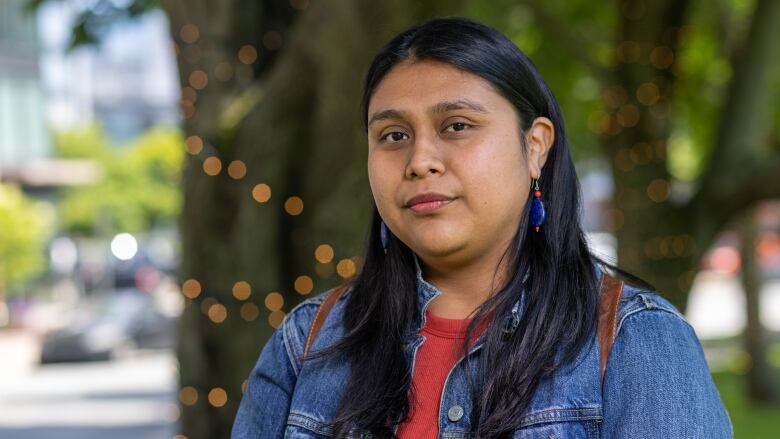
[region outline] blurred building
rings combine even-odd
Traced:
[[[36,18],[35,14],[25,13],[23,9],[26,0],[2,0],[0,4],[0,172],[9,167],[15,167],[36,160],[44,159],[50,156],[52,147],[45,121],[45,99],[40,82]]]
[[[179,122],[178,100],[180,95],[174,53],[169,34],[167,18],[162,11],[153,11],[132,20],[114,23],[96,46],[79,47],[69,51],[73,26],[84,3],[67,0],[60,2],[49,2],[40,9],[39,22],[44,32],[40,32],[42,76],[49,107],[48,118],[53,129],[64,129],[99,122],[110,138],[118,143],[131,139],[155,125],[173,125]]]
[[[16,182],[29,194],[47,199],[51,188],[59,186],[88,184],[100,178],[100,170],[91,161],[55,159],[51,130],[66,130],[99,122],[113,142],[119,144],[140,134],[155,125],[173,125],[179,122],[178,102],[179,94],[175,57],[168,33],[168,23],[162,11],[154,11],[133,20],[116,24],[100,45],[69,50],[72,28],[84,3],[71,0],[44,3],[38,11],[25,11],[26,0],[1,0],[0,5],[0,181]]]

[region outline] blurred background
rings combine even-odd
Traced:
[[[0,0],[0,438],[227,438],[249,373],[266,339],[298,302],[357,274],[372,202],[365,169],[367,148],[358,110],[362,77],[375,51],[395,33],[428,17],[457,15],[475,18],[504,32],[533,59],[563,107],[585,200],[584,220],[593,249],[647,280],[684,312],[702,341],[711,371],[733,421],[737,438],[780,438],[780,77],[780,2],[769,0],[680,0],[592,2],[576,0],[396,0],[384,2],[291,0]]]

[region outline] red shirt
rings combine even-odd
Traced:
[[[425,313],[426,318],[425,325],[420,332],[425,338],[416,355],[413,374],[412,391],[410,395],[410,414],[406,422],[400,424],[396,433],[400,439],[417,439],[438,438],[438,426],[439,406],[445,379],[456,362],[461,356],[462,343],[465,337],[465,330],[472,319],[452,319],[440,317],[432,314],[427,309]],[[472,339],[472,345],[487,326],[490,316],[476,329]]]

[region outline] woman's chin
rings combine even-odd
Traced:
[[[421,237],[415,244],[415,252],[419,254],[424,254],[437,257],[446,256],[456,252],[464,246],[466,240],[459,239],[460,237],[448,235],[444,236],[429,236]]]

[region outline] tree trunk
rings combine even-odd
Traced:
[[[740,222],[741,240],[742,282],[746,298],[747,325],[745,331],[745,347],[751,361],[747,377],[747,389],[749,398],[753,401],[772,403],[780,403],[780,392],[774,371],[767,359],[768,342],[766,332],[760,320],[760,292],[762,284],[762,274],[756,260],[757,225],[755,218],[755,209],[751,208],[744,213]]]
[[[680,309],[684,308],[691,277],[690,270],[694,265],[695,244],[689,228],[690,219],[681,215],[680,209],[670,197],[671,177],[667,169],[667,143],[672,127],[671,103],[672,99],[673,64],[651,57],[670,56],[667,52],[678,46],[679,32],[687,7],[687,1],[630,2],[621,3],[622,19],[616,42],[616,66],[613,72],[613,83],[604,90],[604,103],[610,117],[602,132],[602,143],[612,164],[615,189],[612,214],[613,226],[618,242],[618,264],[650,282]],[[639,99],[641,87],[658,90],[655,98]]]
[[[242,386],[264,344],[284,314],[265,298],[271,292],[280,292],[284,300],[283,311],[288,311],[306,296],[327,289],[341,280],[334,272],[337,261],[361,254],[372,203],[365,167],[367,148],[358,110],[363,75],[375,51],[393,34],[420,20],[444,13],[457,13],[457,2],[418,2],[411,0],[380,2],[311,2],[286,31],[286,14],[278,10],[278,2],[239,1],[225,2],[169,0],[163,2],[177,46],[186,134],[190,151],[183,174],[184,205],[180,225],[183,256],[180,277],[188,297],[181,321],[178,350],[182,406],[182,433],[189,439],[227,439],[242,393]],[[322,243],[335,248],[335,260],[317,266],[313,250]],[[232,294],[238,281],[248,282],[252,292],[248,299]],[[303,199],[303,210],[299,213],[285,204],[290,196]],[[246,175],[225,172],[235,160],[245,164]],[[236,61],[253,59],[253,50],[241,47],[251,43],[259,56],[251,68]],[[267,202],[260,192],[252,193],[258,183],[271,187]],[[262,47],[278,43],[279,37],[266,31],[279,31],[283,46],[275,52]],[[302,282],[295,288],[298,276],[309,276],[314,286]],[[252,306],[260,310],[259,318],[253,319]],[[235,73],[226,75],[225,61]]]
[[[611,162],[616,190],[612,214],[613,226],[618,242],[618,263],[651,283],[683,312],[686,308],[688,292],[702,256],[724,226],[742,209],[756,201],[780,195],[780,182],[775,171],[780,168],[780,154],[770,152],[769,135],[774,125],[770,93],[771,75],[779,65],[780,27],[775,25],[780,16],[780,2],[761,0],[757,4],[747,40],[732,64],[734,72],[716,131],[715,141],[706,170],[696,183],[696,191],[689,197],[676,192],[666,161],[667,143],[671,132],[674,68],[679,42],[679,33],[688,2],[672,0],[650,2],[635,0],[620,1],[621,23],[617,36],[615,69],[609,73],[613,82],[603,91],[608,120],[603,126],[602,143]],[[647,100],[647,89],[657,90],[657,97]]]

